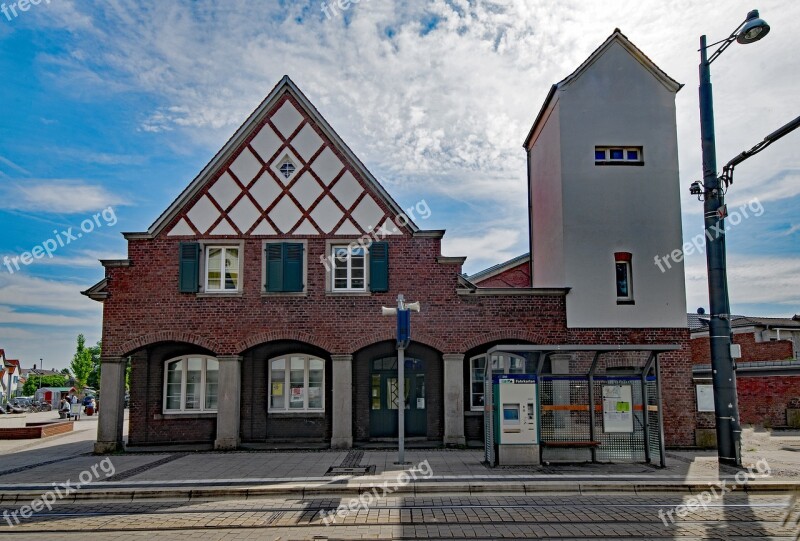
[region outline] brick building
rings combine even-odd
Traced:
[[[732,315],[731,322],[734,345],[738,345],[741,355],[737,360],[737,391],[741,423],[769,427],[800,426],[800,362],[797,355],[800,338],[800,315],[793,318],[769,318]],[[691,337],[691,348],[697,412],[697,443],[704,446],[713,446],[715,441],[710,349],[708,333],[708,317],[702,314],[687,314]]]
[[[126,362],[131,361],[129,445],[177,442],[212,442],[221,450],[249,442],[323,443],[339,449],[396,435],[398,408],[394,319],[381,317],[381,306],[393,306],[398,293],[422,303],[422,312],[413,315],[413,340],[406,352],[407,436],[455,446],[482,437],[483,382],[479,374],[487,349],[496,344],[670,344],[680,348],[662,356],[665,430],[668,445],[693,445],[694,411],[682,265],[677,264],[664,276],[650,261],[682,244],[674,97],[680,87],[617,30],[575,72],[552,88],[524,144],[529,162],[530,221],[533,259],[524,270],[473,281],[462,274],[463,257],[446,257],[440,250],[444,231],[421,229],[417,224],[432,211],[423,200],[405,209],[396,203],[288,76],[284,77],[211,161],[146,232],[126,233],[128,258],[102,261],[106,277],[83,294],[104,303],[102,390],[104,413],[99,420],[97,452],[122,446],[122,399]],[[498,371],[515,371],[514,358],[499,359]]]

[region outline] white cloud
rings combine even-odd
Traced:
[[[464,271],[470,273],[476,272],[494,264],[508,260],[520,254],[516,247],[522,232],[518,229],[489,229],[477,237],[471,235],[461,237],[446,235],[443,241],[442,253],[449,256],[468,256]]]
[[[0,195],[4,201],[4,209],[9,210],[34,211],[46,213],[73,214],[98,210],[111,206],[126,205],[126,199],[109,192],[103,187],[72,180],[35,180],[31,179],[22,181],[18,180],[11,185],[0,189]]]
[[[68,312],[76,312],[93,316],[100,314],[102,306],[98,303],[80,295],[80,291],[88,289],[92,284],[82,284],[57,280],[49,280],[30,276],[18,273],[9,275],[4,268],[0,273],[0,306],[17,307],[23,306],[29,309],[39,309],[45,311]]]
[[[102,317],[102,305],[79,294],[89,285],[59,280],[50,280],[18,274],[11,275],[0,271],[0,344],[11,357],[20,359],[24,367],[30,367],[41,358],[45,359],[45,366],[62,368],[68,365],[74,351],[77,334],[84,333],[91,344],[99,340]]]
[[[52,259],[45,257],[36,261],[37,266],[54,266],[73,268],[77,267],[86,268],[91,268],[100,270],[100,260],[113,259],[124,259],[126,255],[119,253],[89,250],[81,250],[71,257],[61,256],[57,251]],[[4,257],[12,258],[19,257],[19,254],[0,254],[0,262],[4,261]],[[7,268],[3,266],[0,271],[7,271]],[[15,269],[12,263],[12,269]]]
[[[30,175],[30,172],[6,158],[0,155],[0,165],[2,165],[9,169],[13,170],[24,175]]]
[[[56,314],[52,314],[21,312],[13,309],[7,306],[0,305],[0,324],[33,325],[43,326],[74,327],[78,327],[85,323],[85,318],[79,317]]]
[[[784,313],[796,313],[800,304],[800,259],[788,257],[728,254],[728,271],[729,297],[734,313],[737,306],[748,304],[773,304],[781,308]],[[697,307],[708,307],[707,278],[705,259],[694,258],[686,263],[687,295],[687,305],[690,311]]]

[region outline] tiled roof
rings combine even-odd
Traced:
[[[505,270],[505,268],[511,268],[523,262],[529,258],[529,253],[525,253],[502,263],[500,263],[471,275],[465,275],[471,282],[480,281],[481,278],[501,270]]]
[[[800,330],[800,318],[796,316],[792,318],[759,317],[755,316],[731,315],[731,328],[737,328],[754,326],[761,327],[776,327],[795,328]],[[705,314],[687,313],[688,328],[692,331],[700,331],[708,329],[709,314]]]

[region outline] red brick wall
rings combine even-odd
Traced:
[[[761,376],[740,372],[737,376],[737,390],[741,424],[782,426],[786,424],[786,411],[789,401],[800,396],[800,376]],[[791,341],[785,340],[765,342],[756,342],[754,332],[733,334],[733,343],[741,345],[742,357],[738,362],[773,361],[793,358],[793,345]],[[691,338],[691,347],[692,361],[694,365],[711,365],[709,337],[705,337]],[[714,428],[715,421],[713,412],[697,412],[697,428]]]
[[[31,423],[27,426],[23,428],[4,428],[0,429],[0,440],[35,439],[52,436],[69,432],[73,430],[73,421],[61,421],[63,422],[45,423]]]
[[[484,280],[479,280],[472,282],[482,288],[523,288],[531,286],[530,266],[530,262],[527,261],[504,271],[503,272]]]
[[[742,355],[741,362],[785,360],[793,358],[793,345],[791,341],[785,340],[766,342],[756,342],[754,332],[733,334],[733,344],[741,344]],[[693,364],[711,364],[709,337],[691,338],[691,348]]]
[[[737,393],[739,397],[739,404],[741,423],[762,425],[766,423],[772,426],[783,426],[787,425],[786,410],[790,401],[800,399],[800,375],[796,376],[754,377],[738,377],[737,382]]]

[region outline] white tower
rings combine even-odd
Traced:
[[[617,29],[574,73],[553,86],[524,144],[528,153],[531,206],[532,282],[534,287],[567,287],[567,323],[569,327],[645,327],[686,327],[684,268],[682,258],[671,255],[682,246],[675,97],[681,85],[664,73]],[[667,258],[659,266],[656,257]]]

